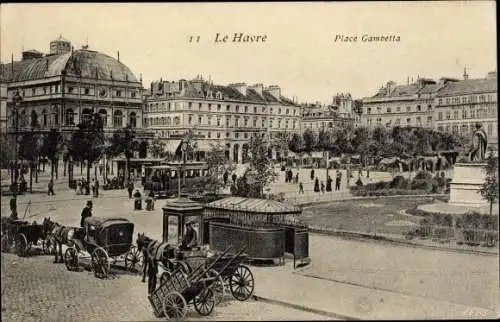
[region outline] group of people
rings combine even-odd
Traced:
[[[86,180],[83,178],[77,181],[77,186],[76,184],[75,191],[77,195],[79,195],[77,194],[84,195],[82,194],[89,195],[90,191],[92,191],[92,196],[98,199],[99,195],[99,191],[100,185],[99,181],[97,177],[92,179],[91,183],[90,183]],[[50,192],[50,185],[49,187],[49,194]]]

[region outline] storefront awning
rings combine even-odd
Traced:
[[[175,153],[177,149],[178,149],[181,142],[181,140],[179,139],[172,139],[174,140],[170,140],[166,141],[165,148],[166,151],[171,153]]]

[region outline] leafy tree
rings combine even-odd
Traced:
[[[28,162],[30,170],[30,183],[29,181],[30,192],[32,192],[33,170],[36,161],[39,155],[40,150],[40,146],[38,136],[32,132],[25,132],[21,137],[18,152],[19,158]]]
[[[87,182],[90,182],[90,167],[100,159],[105,149],[105,139],[103,129],[102,119],[98,115],[94,114],[89,121],[83,122],[77,125],[78,129],[72,134],[69,146],[68,145],[69,152],[73,159],[82,163],[85,162],[87,166]]]
[[[491,155],[486,161],[484,168],[486,175],[485,181],[480,188],[479,192],[483,198],[489,202],[490,206],[490,216],[492,215],[493,205],[499,196],[498,166],[498,157]]]
[[[283,160],[285,153],[288,149],[289,144],[291,139],[291,136],[289,132],[280,131],[275,133],[274,136],[272,144],[274,148],[278,151],[280,151],[280,155]]]
[[[322,152],[323,152],[323,154],[326,158],[326,165],[325,163],[326,171],[326,176],[328,179],[329,163],[329,154],[325,153],[334,149],[335,138],[332,131],[323,129],[321,129],[318,134],[318,138],[316,147],[317,151]]]
[[[7,134],[7,133],[2,132],[0,135],[0,146],[2,147],[0,150],[0,166],[1,168],[5,168],[10,167],[14,159],[14,154],[13,147],[14,143],[13,138],[8,135]]]
[[[351,139],[351,145],[354,152],[360,155],[360,163],[366,165],[366,159],[368,148],[370,144],[371,135],[370,130],[368,127],[361,126],[356,128]]]
[[[128,124],[125,128],[119,129],[115,131],[109,140],[110,145],[107,150],[110,156],[118,156],[123,154],[126,160],[125,167],[125,186],[130,179],[130,159],[134,157],[134,152],[139,150],[140,143],[136,138],[136,133],[135,129],[132,125]]]
[[[226,185],[224,181],[224,174],[233,172],[236,166],[231,163],[228,163],[225,157],[225,148],[218,141],[217,145],[211,145],[211,149],[207,153],[205,157],[205,161],[207,164],[208,170],[208,174],[205,178],[204,184],[208,191],[212,191],[217,194],[223,189]]]
[[[288,145],[289,150],[293,152],[298,155],[300,159],[299,164],[299,169],[302,162],[302,156],[305,148],[304,143],[303,137],[299,134],[298,133],[294,133],[291,138]]]
[[[166,146],[165,142],[157,138],[155,138],[148,147],[150,152],[154,158],[162,158],[166,156],[165,146]]]
[[[316,150],[316,146],[318,141],[318,138],[315,132],[308,128],[303,133],[304,151],[312,156],[311,153]]]
[[[267,149],[267,143],[263,137],[258,135],[253,137],[249,140],[249,166],[243,176],[237,179],[236,187],[233,186],[234,195],[245,197],[252,197],[261,198],[264,194],[264,188],[268,186],[273,181],[276,176],[274,169],[270,161]]]
[[[44,135],[42,139],[41,156],[46,157],[51,161],[51,180],[53,180],[54,172],[57,171],[57,163],[59,154],[63,148],[63,138],[62,134],[57,131],[56,129],[52,129],[49,133]]]

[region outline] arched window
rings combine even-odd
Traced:
[[[180,123],[180,118],[178,117],[174,117],[174,125],[179,125]]]
[[[165,105],[166,104],[162,103],[160,105],[160,111],[165,111]]]
[[[30,120],[30,126],[32,127],[36,127],[38,124],[38,116],[35,110],[32,110]]]
[[[82,110],[81,121],[81,123],[85,123],[90,122],[92,114],[92,110],[88,108],[86,108]]]
[[[101,109],[100,111],[99,109],[99,115],[101,119],[103,126],[104,127],[108,126],[107,125],[107,111],[105,109]]]
[[[157,112],[158,112],[158,103],[155,103],[155,107],[154,111]]]
[[[136,114],[137,113],[134,112],[130,113],[129,118],[129,122],[130,126],[135,128],[137,125],[137,123],[136,118],[137,120]]]
[[[166,117],[162,117],[161,120],[161,125],[166,125]]]
[[[119,127],[123,127],[123,114],[121,110],[117,110],[114,112],[113,119],[113,127],[117,128]]]
[[[21,126],[26,126],[26,113],[23,109],[23,111],[21,111],[19,118],[19,122]]]
[[[68,109],[66,110],[65,119],[65,124],[68,125],[74,125],[74,113],[72,109]],[[44,117],[45,119],[45,116]]]
[[[171,117],[167,117],[166,120],[166,125],[171,125]]]
[[[42,112],[42,124],[45,128],[48,124],[48,113],[46,109],[45,108]]]

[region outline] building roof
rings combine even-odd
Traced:
[[[80,76],[87,78],[95,78],[109,80],[123,81],[137,82],[137,79],[127,66],[115,59],[102,53],[84,49],[57,55],[50,55],[40,58],[14,62],[12,74],[12,63],[6,64],[2,64],[0,71],[0,79],[3,81],[25,81],[61,75],[65,71],[67,75]]]
[[[484,78],[482,79],[475,79],[461,80],[457,82],[449,82],[442,88],[437,92],[436,97],[441,97],[455,95],[461,95],[476,94],[497,92],[497,78]]]
[[[204,206],[210,208],[223,209],[237,211],[241,211],[257,213],[279,214],[296,213],[301,212],[301,209],[295,206],[287,204],[272,200],[264,199],[251,198],[235,197],[230,197],[214,201]]]

